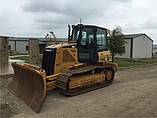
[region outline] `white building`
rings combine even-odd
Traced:
[[[152,58],[153,48],[153,40],[145,34],[132,34],[128,35],[125,35],[124,38],[127,43],[125,45],[125,54],[121,56],[117,55],[116,57],[125,58]],[[15,50],[21,54],[28,54],[28,42],[30,38],[18,37],[19,38],[15,37],[11,37],[10,39],[9,37],[9,46],[10,50]],[[46,45],[47,39],[43,38],[38,38],[39,40],[39,50],[41,54]],[[63,41],[68,40],[65,38],[57,38],[58,41]]]
[[[157,45],[153,45],[153,56],[157,56]]]
[[[25,39],[21,39],[23,40],[19,39],[18,40],[16,39],[11,38],[10,40],[9,38],[9,49],[11,50],[15,50],[21,54],[28,54],[28,38],[27,40]]]
[[[9,40],[9,49],[15,51],[19,52],[21,54],[28,54],[28,45],[29,39],[30,39],[32,38],[18,37],[10,37]],[[46,47],[46,42],[47,44],[48,39],[44,38],[35,38],[39,40],[39,50],[40,52],[38,53],[42,53],[45,47]],[[68,39],[64,38],[57,38],[58,41],[65,41]]]
[[[145,34],[131,34],[129,35],[125,35],[124,38],[127,43],[125,45],[125,54],[121,56],[120,57],[119,55],[115,57],[126,58],[152,58],[153,46],[153,40]]]

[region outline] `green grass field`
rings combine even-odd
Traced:
[[[10,57],[10,59],[20,60],[24,60],[22,61],[29,63],[29,55],[23,55],[25,56],[20,56]],[[39,59],[42,60],[42,55],[39,55]]]
[[[29,56],[18,56],[20,57],[16,56],[18,57],[10,57],[10,59],[21,60],[26,61],[24,62],[29,62]]]
[[[157,58],[147,59],[139,59],[139,62],[131,62],[127,60],[129,59],[120,59],[118,58],[114,60],[115,61],[113,62],[118,64],[118,67],[127,67],[132,66],[145,65],[150,64],[157,63]],[[26,62],[29,62],[29,56],[27,55],[23,56],[10,57],[12,58],[10,59],[22,60]],[[42,60],[42,55],[40,55],[40,60]]]
[[[139,59],[139,62],[131,62],[127,60],[129,59],[116,59],[115,58],[114,63],[118,63],[118,66],[121,67],[135,66],[142,65],[152,64],[157,63],[157,58],[152,58],[150,59]]]

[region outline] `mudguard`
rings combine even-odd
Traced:
[[[40,111],[41,107],[42,106],[46,96],[46,75],[45,71],[41,69],[39,70],[32,68],[28,66],[22,65],[16,63],[12,63],[12,64],[14,71],[14,75],[13,79],[9,85],[8,84],[8,89],[23,101],[33,110],[38,113]]]

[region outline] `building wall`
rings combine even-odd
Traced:
[[[15,41],[9,41],[10,50],[15,50]]]
[[[21,53],[19,54],[28,54],[28,49],[27,51],[26,46],[28,46],[28,41],[16,41],[16,51],[19,52]]]
[[[156,53],[157,51],[157,45],[153,45],[153,53]]]
[[[9,45],[11,49],[9,49],[15,51],[15,50],[21,54],[28,54],[28,50],[26,50],[26,46],[28,46],[28,42],[30,38],[20,37],[21,38],[11,37],[9,39]],[[42,38],[38,38],[40,42],[39,41],[40,53],[44,52],[43,51],[43,50],[46,46],[47,40],[49,39]],[[65,38],[57,38],[57,41],[66,41],[69,39]],[[51,39],[49,40],[53,40],[55,39]]]
[[[157,48],[153,48],[153,53],[157,53]]]
[[[157,45],[153,45],[153,56],[156,57],[157,57]]]
[[[124,41],[128,42],[125,44],[125,54],[121,55],[123,56],[117,55],[116,56],[116,57],[121,58],[130,58],[131,46],[131,39],[127,39]]]
[[[133,39],[133,57],[131,58],[152,58],[152,50],[153,46],[152,48],[153,43],[147,36],[143,35],[138,37],[137,37]]]

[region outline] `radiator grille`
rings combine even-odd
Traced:
[[[53,75],[54,73],[54,66],[56,54],[56,48],[51,48],[53,49],[45,49],[44,53],[43,53],[42,68],[42,70],[43,68],[46,72],[47,77],[49,75]]]

